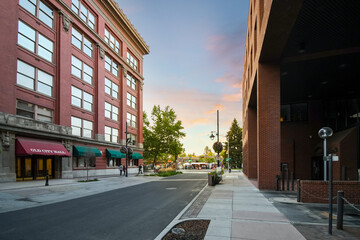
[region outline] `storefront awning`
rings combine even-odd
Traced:
[[[122,154],[119,150],[116,150],[106,149],[106,157],[109,158],[126,158],[126,156],[123,152]]]
[[[132,155],[132,159],[143,159],[143,157],[140,153],[134,152]]]
[[[60,142],[56,142],[50,141],[27,138],[18,137],[17,139],[16,137],[16,154],[17,156],[38,155],[55,156],[53,155],[59,156],[63,156],[70,157],[71,155],[66,149]]]
[[[77,146],[74,145],[74,147],[73,156],[78,157],[89,157],[94,156],[98,157],[101,156],[101,152],[96,148],[95,147]]]

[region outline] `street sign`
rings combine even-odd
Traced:
[[[216,157],[217,162],[218,161],[220,161],[220,156],[218,154]]]
[[[231,160],[231,158],[226,158],[226,162],[227,161]]]
[[[190,162],[191,162],[191,159],[187,160]]]

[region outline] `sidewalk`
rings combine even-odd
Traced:
[[[160,179],[156,177],[150,177],[139,176],[135,177],[135,174],[129,174],[129,177],[115,175],[109,176],[103,176],[89,177],[90,180],[96,178],[100,181],[86,182],[79,182],[80,180],[84,180],[84,178],[65,179],[49,179],[49,186],[45,186],[45,180],[30,181],[1,183],[0,186],[0,213],[44,205],[96,194],[117,189],[135,185],[151,181],[156,181]]]
[[[211,220],[204,240],[248,239],[258,239],[264,240],[268,239],[287,240],[303,240],[305,239],[283,214],[278,211],[243,175],[242,172],[237,172],[233,171],[230,175],[229,173],[224,174],[222,182],[214,187],[207,187],[197,196],[206,195],[207,200],[199,199],[204,203],[196,204],[195,200],[181,213],[174,220],[156,239],[161,239],[174,225],[185,220],[182,216],[191,217],[191,219],[207,219]]]

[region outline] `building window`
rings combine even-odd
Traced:
[[[93,95],[90,94],[84,91],[73,86],[71,88],[71,104],[80,108],[82,108],[91,112],[92,111],[93,103]]]
[[[82,51],[87,55],[90,57],[92,57],[93,47],[91,41],[84,36],[84,34],[82,34],[78,31],[76,29],[72,28],[72,44]]]
[[[112,59],[107,56],[105,56],[105,68],[110,72],[116,76],[118,76],[118,68],[119,68],[117,63]]]
[[[19,60],[17,62],[17,84],[30,89],[49,96],[52,96],[53,82],[53,76],[46,73],[26,63]]]
[[[291,104],[281,105],[281,116],[280,121],[283,122],[292,122],[307,121],[308,119],[308,112],[307,103],[297,103],[295,104]]]
[[[105,103],[105,117],[113,120],[118,121],[118,116],[119,112],[118,107],[117,107],[106,102]]]
[[[137,71],[138,69],[138,62],[133,56],[133,55],[128,52],[127,53],[127,61],[133,69]]]
[[[73,168],[81,168],[92,167],[96,167],[96,158],[94,157],[73,157]]]
[[[136,90],[136,84],[137,86],[136,79],[131,76],[132,75],[127,74],[127,85],[133,89],[134,90]]]
[[[72,64],[71,71],[72,75],[81,79],[90,84],[92,84],[93,74],[93,69],[88,65],[83,62],[77,58],[73,56],[72,57]]]
[[[80,16],[80,17],[88,26],[94,30],[95,30],[95,17],[90,11],[82,2],[83,1],[76,0],[72,0],[72,9],[76,14]]]
[[[110,80],[106,78],[105,79],[105,93],[112,96],[113,97],[117,99],[118,99],[118,95],[119,89],[118,85],[113,82]]]
[[[111,33],[105,28],[105,40],[109,45],[112,49],[114,49],[116,53],[120,54],[121,53],[120,50],[120,45],[119,41],[115,38],[113,34]]]
[[[53,10],[43,3],[43,1],[35,0],[19,0],[19,5],[36,17],[42,21],[44,23],[51,28],[53,28],[53,18],[54,18],[53,14]]]
[[[121,160],[120,158],[107,158],[107,167],[115,167],[120,166]]]
[[[52,62],[53,58],[53,42],[21,21],[18,21],[18,44],[28,50],[36,54],[41,57],[50,62]]]
[[[136,116],[130,113],[127,113],[127,122],[128,126],[133,127],[131,128],[136,128]]]
[[[72,134],[78,136],[86,137],[88,138],[92,138],[93,127],[93,123],[90,121],[89,121],[79,118],[71,116],[71,120]]]
[[[53,111],[44,107],[43,107],[33,104],[19,100],[17,100],[16,111],[16,115],[17,115],[37,120],[41,121],[46,122],[52,123],[53,113]]]
[[[132,133],[128,134],[127,139],[129,145],[135,146],[136,144],[136,135],[134,134],[130,134]]]
[[[105,141],[114,142],[112,143],[117,143],[118,141],[118,131],[119,133],[118,129],[113,128],[105,126]]]
[[[132,107],[132,108],[136,109],[136,97],[135,97],[129,93],[127,93],[127,105]]]

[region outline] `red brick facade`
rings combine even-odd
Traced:
[[[72,118],[81,119],[82,123],[81,131],[85,131],[85,123],[92,123],[90,136],[76,135],[73,127],[72,134],[57,135],[50,132],[24,132],[20,129],[12,129],[4,124],[1,128],[3,139],[10,137],[11,146],[4,146],[3,154],[13,155],[13,145],[17,136],[25,135],[35,139],[47,139],[62,142],[68,142],[68,151],[72,151],[71,146],[75,145],[92,147],[96,147],[102,152],[102,156],[96,158],[96,166],[93,170],[106,170],[110,168],[107,164],[106,149],[119,149],[126,141],[125,131],[127,120],[129,123],[128,132],[134,136],[132,147],[139,153],[143,152],[143,137],[142,133],[143,119],[143,56],[149,53],[149,48],[115,1],[85,0],[36,0],[36,6],[32,5],[31,1],[23,0],[1,1],[0,6],[2,10],[0,30],[5,34],[0,34],[0,71],[2,78],[2,86],[0,90],[0,110],[2,114],[18,115],[17,101],[22,101],[36,107],[34,116],[38,116],[40,108],[45,108],[52,113],[50,125],[67,127],[72,128]],[[38,91],[39,85],[32,89],[19,83],[18,60],[35,69],[37,78],[40,71],[52,77],[51,92],[49,96]],[[48,51],[49,49],[42,50],[40,41],[52,42],[51,59],[44,59],[39,51]],[[105,132],[105,127],[111,128],[115,141],[108,141]],[[15,173],[14,164],[9,162],[9,174]],[[72,93],[74,86],[81,94],[74,98]],[[128,93],[133,97],[134,105],[129,104]],[[19,24],[25,25],[28,30],[20,30]],[[110,115],[107,115],[106,105],[111,107]],[[109,79],[111,90],[107,90],[106,83]],[[35,50],[31,50],[31,41],[35,43]],[[129,86],[127,78],[130,76],[133,81]],[[75,66],[74,56],[81,64]],[[45,6],[48,16],[40,9]],[[132,119],[128,121],[128,114],[132,115]],[[133,57],[128,61],[128,53]],[[32,40],[32,31],[36,32]],[[75,69],[82,65],[82,69]],[[92,105],[86,108],[85,104]],[[138,164],[142,164],[141,158]],[[6,153],[8,147],[10,152]],[[110,35],[106,36],[109,31]]]

